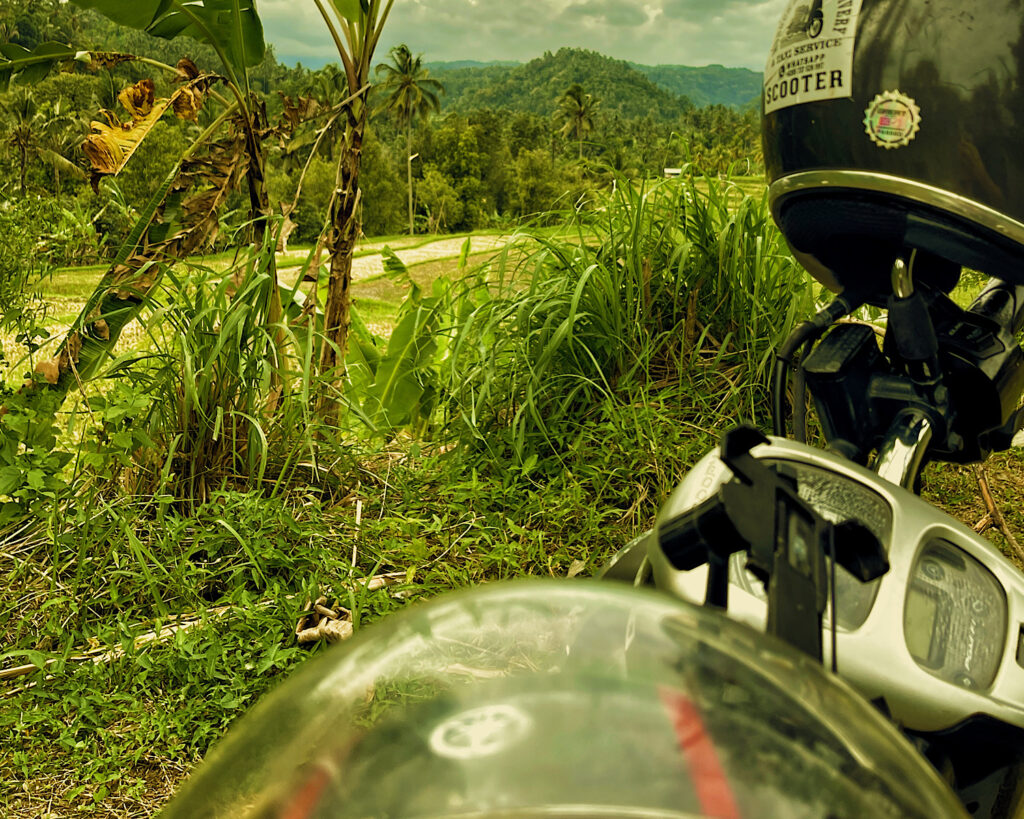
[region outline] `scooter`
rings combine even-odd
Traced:
[[[777,636],[830,667],[891,719],[952,786],[969,814],[1000,818],[1020,812],[1024,755],[1024,575],[987,540],[914,494],[927,461],[974,462],[1007,448],[1024,421],[1019,405],[1024,386],[1024,354],[1015,337],[1024,322],[1024,287],[992,280],[970,307],[963,310],[941,292],[914,283],[912,258],[895,260],[883,344],[869,324],[843,321],[872,294],[846,294],[795,331],[779,351],[774,383],[774,438],[743,426],[724,435],[720,448],[702,459],[671,494],[654,527],[623,549],[603,573],[605,578],[652,585],[679,598],[726,611],[730,617]],[[805,387],[814,400],[826,449],[806,445]],[[794,369],[794,433],[799,440],[785,439],[786,386]]]

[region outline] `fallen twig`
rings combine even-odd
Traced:
[[[111,648],[99,646],[78,652],[66,658],[66,662],[81,663],[90,661],[97,664],[108,663],[123,657],[129,650],[134,651],[147,645],[166,641],[177,633],[190,630],[202,624],[208,619],[221,617],[239,608],[238,606],[225,605],[198,612],[182,614],[173,622],[133,638],[130,649],[122,645]],[[38,670],[49,668],[63,660],[59,658],[49,658],[40,665],[27,664],[0,669],[0,682],[29,675]],[[406,572],[391,572],[357,580],[355,584],[373,591],[397,583],[405,578]],[[345,609],[332,610],[323,606],[325,599],[318,602],[328,615],[351,616]],[[31,684],[4,692],[4,696],[12,696],[37,684]],[[280,600],[264,600],[255,605],[265,607],[279,604]],[[47,675],[44,680],[52,679],[54,675]],[[348,626],[351,634],[351,622]],[[338,630],[330,629],[332,633]],[[90,638],[91,644],[95,638]],[[323,616],[324,612],[317,612]]]
[[[995,503],[987,477],[987,473],[983,465],[977,465],[973,467],[987,511],[986,517],[991,519],[989,524],[999,529],[1013,550],[1019,560],[1024,561],[1024,551],[1012,533],[1002,513]],[[982,518],[975,527],[980,526],[986,519]],[[984,531],[985,527],[980,530],[976,528],[976,531]]]
[[[132,642],[131,650],[135,650],[149,644],[164,641],[180,631],[187,631],[201,624],[206,617],[220,617],[237,607],[231,606],[220,606],[201,613],[192,613],[180,616],[175,622],[138,636]],[[83,662],[90,661],[97,664],[110,662],[122,658],[128,651],[123,645],[108,649],[100,647],[93,648],[68,657],[68,662]],[[0,680],[12,679],[30,674],[41,668],[47,668],[61,661],[56,658],[46,659],[42,665],[30,664],[0,669]],[[263,601],[257,605],[263,606],[270,605],[273,601]]]

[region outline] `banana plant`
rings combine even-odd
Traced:
[[[203,74],[187,59],[172,67],[141,57],[105,52],[77,52],[48,43],[32,52],[0,49],[0,73],[21,83],[39,78],[55,64],[73,59],[95,68],[109,68],[121,62],[138,59],[174,73],[180,84],[169,98],[155,99],[153,82],[147,79],[122,91],[118,99],[131,118],[126,123],[111,112],[102,112],[106,122],[95,121],[84,148],[95,178],[119,174],[165,112],[172,111],[181,119],[195,119],[197,110],[212,97],[224,106],[223,112],[196,139],[149,202],[54,358],[37,366],[39,379],[64,390],[91,372],[113,347],[122,328],[137,315],[165,266],[196,252],[214,236],[219,225],[217,211],[240,182],[248,189],[253,243],[259,251],[269,227],[270,210],[264,177],[265,156],[262,141],[268,130],[264,105],[250,89],[248,70],[262,62],[266,51],[262,27],[253,0],[74,0],[79,7],[95,9],[115,22],[170,40],[184,34],[212,45],[222,62],[221,74]],[[275,287],[267,324],[277,325],[282,315],[279,290]],[[227,89],[228,100],[216,92],[216,86]],[[278,332],[279,349],[285,345],[283,330]],[[272,250],[269,266],[276,282]]]
[[[351,317],[351,267],[353,250],[359,233],[359,177],[362,146],[369,113],[368,96],[373,56],[394,0],[314,0],[336,45],[345,75],[350,95],[343,107],[344,135],[336,172],[336,184],[329,208],[329,223],[325,245],[330,257],[330,269],[324,315],[324,336],[319,359],[320,373],[330,376],[339,390],[342,386]],[[321,413],[327,421],[336,417],[339,407],[335,400],[324,397],[321,404]]]
[[[239,90],[239,106],[246,111],[246,98],[250,93],[247,69],[260,64],[266,55],[262,24],[253,0],[72,0],[80,7],[94,9],[118,24],[144,31],[154,36],[170,40],[183,35],[205,42],[213,47],[222,61],[225,74],[233,87]]]
[[[53,42],[43,42],[31,50],[14,43],[0,43],[0,90],[6,90],[15,77],[22,84],[29,84],[45,78],[56,64],[74,61],[88,62],[87,52],[80,52],[64,44]]]

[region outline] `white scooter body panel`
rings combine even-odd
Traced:
[[[951,727],[980,712],[1024,729],[1024,576],[992,543],[908,491],[855,464],[830,453],[784,439],[772,439],[770,444],[758,446],[751,453],[797,475],[801,495],[830,521],[852,516],[839,510],[848,505],[867,510],[888,554],[891,569],[877,583],[876,593],[839,569],[839,623],[836,639],[839,674],[869,699],[883,697],[896,721],[913,730],[934,731]],[[715,449],[701,460],[674,491],[659,515],[659,526],[711,497],[732,476]],[[764,631],[767,611],[763,585],[745,570],[745,553],[737,552],[730,561],[729,616]],[[684,572],[673,567],[658,545],[657,525],[647,553],[656,586],[692,601],[704,602],[707,566]],[[831,640],[827,608],[823,642],[827,661],[831,662]],[[880,523],[883,509],[892,518],[886,532]],[[803,476],[818,487],[806,488]]]

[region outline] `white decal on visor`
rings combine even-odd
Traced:
[[[429,743],[434,753],[445,758],[465,760],[487,757],[501,752],[524,738],[529,732],[532,724],[528,715],[511,705],[495,704],[471,709],[449,718],[434,728],[430,736]]]

